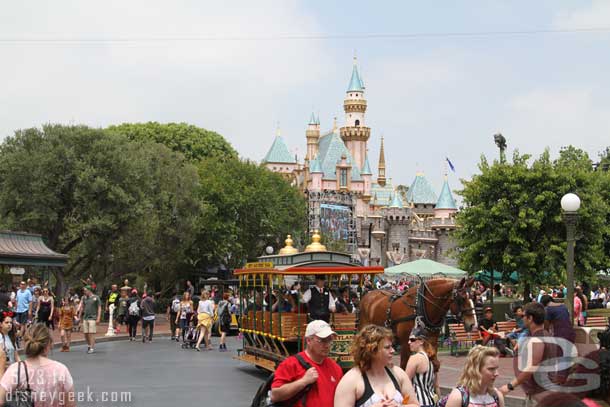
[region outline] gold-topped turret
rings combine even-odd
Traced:
[[[312,236],[312,243],[310,244],[306,247],[305,252],[319,252],[326,251],[326,247],[320,243],[321,239],[321,237],[318,230],[316,228],[313,235]]]
[[[298,250],[294,247],[293,246],[293,241],[291,237],[291,235],[287,235],[287,237],[285,241],[285,247],[280,250],[279,254],[282,255],[288,255],[297,254]]]

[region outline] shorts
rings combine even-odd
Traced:
[[[28,319],[28,312],[26,311],[24,312],[16,313],[15,316],[15,321],[20,324],[26,324]]]
[[[82,321],[83,325],[83,333],[86,334],[95,334],[96,332],[96,320],[84,320]]]
[[[198,323],[197,327],[204,327],[209,330],[211,328],[213,321],[212,316],[206,313],[201,313],[197,315]]]
[[[179,322],[179,326],[181,330],[185,330],[188,326],[188,320],[186,319],[180,319]]]

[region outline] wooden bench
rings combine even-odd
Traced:
[[[516,329],[516,321],[512,320],[508,320],[510,321],[505,321],[497,322],[497,324],[499,332],[510,333],[514,329]]]
[[[607,316],[589,316],[586,320],[585,327],[606,327],[609,325]]]
[[[448,324],[449,332],[450,350],[450,354],[456,356],[460,353],[460,348],[465,347],[464,351],[468,351],[472,347],[477,344],[481,344],[482,338],[480,332],[478,329],[471,332],[466,332],[464,328],[463,324]]]
[[[287,341],[295,341],[304,335],[307,323],[307,319],[305,314],[290,313],[282,312],[283,313],[273,312],[271,321],[272,327],[271,332],[274,336],[283,338]]]
[[[356,331],[356,314],[351,314],[333,313],[332,315],[331,324],[334,330],[345,331]]]

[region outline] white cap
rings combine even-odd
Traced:
[[[328,323],[322,320],[314,320],[307,325],[305,335],[307,337],[315,335],[320,338],[326,338],[331,335],[335,335],[337,334],[333,331]]]

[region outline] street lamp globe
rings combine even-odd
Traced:
[[[563,196],[561,200],[561,205],[562,209],[566,212],[576,212],[579,210],[581,202],[579,197],[576,194],[572,193],[568,193]]]
[[[274,250],[275,249],[271,246],[267,246],[265,249],[265,252],[269,255],[273,254]]]

